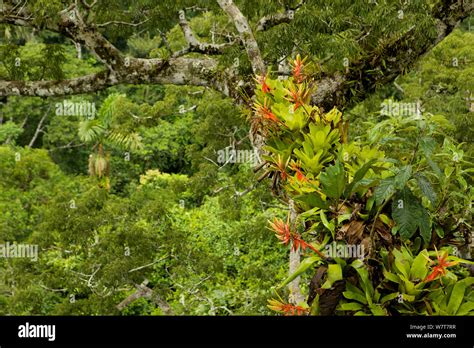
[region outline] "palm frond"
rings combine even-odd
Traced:
[[[131,150],[137,150],[143,148],[142,139],[140,135],[137,132],[126,134],[116,130],[111,130],[107,136],[107,140],[114,145],[124,149]]]
[[[81,140],[82,141],[88,143],[95,142],[102,137],[106,129],[101,125],[99,121],[94,119],[95,120],[85,120],[80,122],[79,125],[78,134]]]
[[[102,122],[105,128],[109,128],[112,124],[113,118],[117,111],[118,103],[122,98],[127,98],[124,94],[113,93],[108,96],[104,101],[98,112],[98,117]]]

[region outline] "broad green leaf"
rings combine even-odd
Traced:
[[[401,281],[401,279],[396,275],[395,274],[385,270],[383,272],[385,278],[391,281],[399,284]]]
[[[412,167],[411,165],[407,165],[403,167],[402,167],[396,175],[394,179],[395,186],[398,190],[402,190],[406,185],[406,184],[410,178],[412,173]]]
[[[363,309],[364,306],[360,303],[356,302],[352,302],[348,303],[344,303],[339,306],[339,309],[345,311],[355,311]]]
[[[426,176],[425,176],[421,174],[415,176],[419,187],[424,196],[426,196],[434,207],[437,201],[437,195]]]
[[[337,281],[343,279],[341,266],[338,264],[329,264],[328,266],[327,275],[327,279],[325,283],[322,286],[323,289],[328,289]]]
[[[371,304],[372,302],[372,298],[374,294],[374,291],[373,286],[369,278],[369,275],[367,269],[363,267],[358,267],[360,268],[355,268],[358,273],[361,280],[361,284],[364,291],[365,291],[365,295],[368,303]]]
[[[394,180],[393,177],[381,180],[379,185],[375,188],[374,194],[375,200],[377,206],[381,206],[391,195],[395,193],[395,191]]]
[[[341,196],[343,192],[345,184],[345,176],[344,167],[338,160],[334,165],[327,167],[325,171],[320,174],[320,181],[322,185],[322,192],[332,199],[338,200]]]
[[[390,301],[396,298],[400,294],[397,292],[393,292],[395,293],[392,293],[382,297],[380,303],[383,304],[386,302]]]
[[[367,304],[367,301],[365,295],[362,295],[356,292],[351,291],[349,290],[345,290],[347,291],[343,292],[343,296],[348,299],[355,300],[361,303],[366,304]]]
[[[428,265],[427,267],[428,259],[427,261],[428,254],[426,250],[422,250],[417,256],[414,260],[411,267],[410,274],[410,279],[413,280],[418,279],[422,281],[426,276],[428,272]]]
[[[316,294],[316,297],[315,297],[311,306],[310,314],[316,316],[317,314],[318,316],[320,312],[319,299],[319,294]]]
[[[317,207],[318,208],[327,210],[329,206],[328,202],[324,201],[320,196],[319,194],[315,192],[316,193],[309,193],[296,196],[295,199],[297,202],[301,202],[305,204],[309,207],[309,209]]]
[[[406,240],[412,237],[418,228],[420,229],[420,233],[425,242],[429,242],[431,239],[431,220],[426,210],[406,186],[404,189],[396,194],[392,203],[392,216],[396,223],[400,226],[399,233],[403,240]]]
[[[334,238],[335,229],[335,226],[333,222],[329,222],[327,219],[326,214],[321,209],[320,213],[320,217],[323,224],[331,233]]]
[[[456,314],[456,315],[463,316],[468,315],[473,313],[470,313],[474,311],[474,302],[465,302],[467,303],[463,303],[459,308]]]
[[[447,307],[447,312],[451,315],[455,315],[457,312],[463,300],[466,287],[466,284],[463,282],[459,282],[455,284],[450,296],[449,301]]]

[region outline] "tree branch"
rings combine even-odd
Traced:
[[[159,59],[139,59],[135,58],[129,59],[128,63],[115,72],[105,71],[72,79],[48,81],[0,81],[0,96],[22,95],[27,96],[40,96],[44,97],[90,93],[102,90],[108,87],[120,84],[162,84],[185,85],[205,86],[217,89],[224,88],[223,80],[213,80],[208,77],[213,75],[217,66],[217,61],[207,58],[182,58],[173,58],[167,61]]]
[[[256,31],[265,31],[273,27],[283,23],[289,23],[294,17],[296,11],[302,7],[306,0],[301,0],[298,5],[292,8],[287,8],[284,12],[265,16],[260,19],[257,24]]]
[[[188,43],[188,47],[185,53],[191,52],[195,52],[207,54],[218,54],[222,53],[223,49],[230,46],[236,42],[232,42],[220,44],[203,43],[196,39],[196,38],[190,27],[189,22],[186,20],[185,13],[182,9],[179,13],[179,24]],[[183,55],[181,53],[177,55]]]
[[[404,34],[378,46],[363,58],[350,64],[348,71],[344,73],[339,72],[331,76],[326,76],[317,82],[317,91],[312,97],[312,102],[328,110],[334,106],[342,108],[361,100],[374,91],[376,87],[392,82],[398,76],[406,71],[426,53],[447,36],[458,24],[461,20],[468,17],[474,10],[474,2],[459,0],[442,0],[439,5],[435,6],[431,15],[436,20],[437,36],[430,40],[426,40],[415,34],[415,27],[409,28]],[[426,42],[420,45],[422,41]]]
[[[253,70],[254,74],[261,75],[266,73],[266,67],[263,61],[260,50],[246,17],[241,12],[238,7],[234,4],[232,0],[216,0],[222,9],[232,20],[240,36],[241,40],[244,45]]]
[[[38,124],[34,134],[30,142],[29,143],[28,148],[32,148],[39,134],[43,129],[42,130],[42,126],[48,114],[51,109],[51,103],[48,108],[40,120]]]
[[[136,300],[140,298],[145,298],[150,299],[163,311],[165,315],[172,315],[174,314],[169,304],[161,298],[158,294],[154,293],[152,289],[150,289],[147,285],[149,281],[146,278],[141,285],[136,285],[137,291],[129,296],[116,306],[117,309],[122,310],[131,303]]]

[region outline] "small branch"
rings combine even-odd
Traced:
[[[165,301],[158,295],[154,294],[153,290],[148,287],[147,288],[148,280],[149,279],[145,279],[140,285],[136,285],[137,291],[129,296],[116,306],[117,309],[121,310],[127,306],[132,302],[140,298],[144,298],[151,299],[154,303],[158,305],[161,310],[167,315],[172,315],[174,314],[169,304]]]
[[[44,114],[43,116],[40,120],[38,124],[34,134],[28,146],[28,148],[32,148],[39,134],[43,129],[42,128],[43,123],[47,116],[51,108],[51,105],[50,105],[47,110]]]
[[[179,13],[179,24],[182,30],[186,40],[188,44],[188,47],[180,51],[179,55],[182,55],[191,52],[195,52],[207,54],[218,54],[222,53],[223,49],[230,46],[236,42],[231,42],[227,43],[219,44],[204,43],[199,41],[195,36],[185,16],[185,13],[182,9]]]
[[[245,195],[254,190],[257,186],[259,182],[256,182],[255,184],[249,187],[243,191],[241,192],[235,191],[235,193],[234,197],[241,197]]]
[[[283,23],[288,23],[293,19],[295,14],[297,10],[301,8],[305,2],[305,0],[301,0],[298,5],[293,8],[289,8],[285,10],[285,12],[265,16],[260,19],[257,24],[256,31],[265,31],[273,27]]]
[[[48,151],[52,152],[53,151],[60,149],[67,149],[71,148],[80,147],[85,145],[85,143],[75,144],[73,144],[73,141],[72,141],[67,144],[62,146],[61,146],[49,149]]]
[[[132,269],[127,272],[131,273],[140,270],[153,265],[166,259],[168,256],[166,255],[158,260],[148,264]]]
[[[66,292],[69,290],[65,288],[61,289],[55,289],[49,288],[45,286],[42,284],[40,284],[40,287],[46,290],[54,292]]]
[[[149,21],[149,18],[145,19],[145,20],[138,23],[133,23],[121,21],[111,21],[103,23],[97,24],[95,25],[98,27],[104,27],[110,25],[126,25],[130,26],[135,27],[139,26]]]
[[[98,0],[94,0],[91,4],[88,4],[86,0],[81,0],[81,2],[85,8],[86,7],[88,10],[92,9],[93,6],[95,6]]]

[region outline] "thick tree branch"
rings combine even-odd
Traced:
[[[325,76],[317,83],[318,87],[312,99],[313,103],[321,106],[327,110],[335,106],[343,108],[363,99],[374,91],[376,87],[392,82],[396,77],[405,72],[425,54],[452,32],[459,22],[470,15],[474,10],[474,2],[462,0],[444,0],[432,10],[432,17],[436,20],[437,35],[430,40],[415,34],[414,26],[402,35],[379,46],[360,60],[352,63],[346,73],[337,73],[331,76]]]
[[[217,72],[217,61],[210,58],[187,58],[175,56],[168,60],[127,58],[98,31],[96,26],[85,23],[76,7],[72,5],[67,9],[62,11],[56,24],[50,20],[47,28],[35,28],[52,30],[68,37],[94,52],[100,61],[106,66],[107,70],[99,73],[62,81],[0,81],[0,97],[12,95],[51,96],[86,93],[94,92],[120,83],[137,84],[169,84],[207,86],[234,98],[241,99],[240,89],[245,87],[245,92],[251,96],[252,92],[248,76],[238,76],[233,69],[227,69],[223,72]],[[318,87],[313,97],[313,102],[327,109],[337,106],[341,108],[364,98],[374,90],[376,86],[389,83],[411,66],[424,54],[448,35],[461,20],[473,12],[473,1],[445,0],[433,9],[432,15],[436,21],[437,35],[430,41],[411,30],[374,50],[358,61],[351,63],[347,72],[341,72],[328,76],[322,76],[317,83]],[[266,70],[259,48],[247,20],[231,0],[217,0],[219,5],[233,21],[248,54],[254,73],[261,74]],[[24,9],[14,9],[8,4],[0,13],[0,23],[34,27],[32,16]],[[185,18],[179,20],[188,42],[195,49],[206,48],[206,53],[215,48],[207,43],[205,47],[194,37]]]
[[[261,75],[266,73],[266,67],[263,61],[260,50],[246,17],[242,14],[238,7],[234,4],[232,0],[217,0],[218,4],[223,10],[233,21],[235,26],[246,49],[254,74]]]
[[[187,58],[181,57],[168,60],[154,59],[139,59],[135,58],[129,59],[128,63],[115,72],[105,71],[72,79],[52,81],[0,81],[0,96],[22,95],[27,96],[55,96],[79,94],[96,92],[118,84],[164,84],[185,85],[206,86],[220,90],[225,87],[225,80],[210,79],[217,67],[217,61],[209,58]]]

